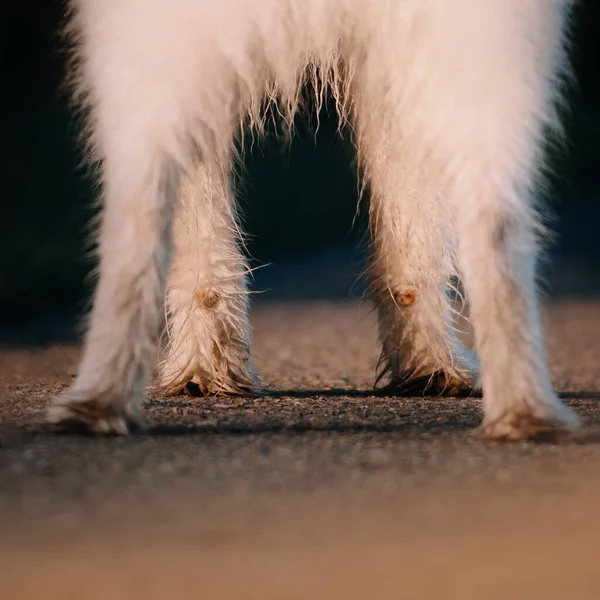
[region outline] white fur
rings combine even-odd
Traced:
[[[173,213],[180,211],[175,226],[175,259],[168,286],[168,341],[158,385],[175,394],[191,380],[204,392],[249,392],[258,385],[250,365],[244,261],[237,246],[237,226],[230,181],[234,140],[247,116],[259,131],[263,126],[265,99],[275,106],[291,127],[303,84],[312,85],[317,106],[328,87],[336,99],[339,115],[353,125],[364,181],[371,191],[373,290],[379,313],[383,348],[381,373],[400,391],[408,382],[438,380],[438,393],[472,385],[477,365],[454,337],[445,288],[457,262],[469,300],[484,393],[484,432],[492,438],[527,438],[547,428],[576,428],[579,419],[554,395],[546,364],[534,282],[537,220],[532,199],[534,180],[539,170],[544,126],[556,127],[554,104],[559,98],[561,76],[568,72],[563,47],[571,0],[147,0],[72,0],[71,38],[75,44],[76,96],[89,111],[89,140],[101,167],[105,210],[100,235],[100,277],[80,372],[72,388],[55,400],[48,413],[51,422],[78,421],[94,431],[126,432],[128,419],[139,420],[160,322],[169,265]]]

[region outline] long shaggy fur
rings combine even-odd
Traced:
[[[454,337],[447,281],[459,271],[470,303],[484,396],[484,432],[491,437],[522,439],[543,431],[577,426],[577,417],[559,402],[552,389],[545,357],[534,281],[537,241],[533,189],[540,167],[544,129],[558,127],[555,107],[568,66],[563,49],[571,0],[175,0],[73,0],[68,37],[73,43],[74,98],[87,110],[87,137],[95,160],[101,165],[104,211],[100,235],[100,277],[79,375],[71,389],[54,401],[47,416],[53,422],[77,421],[93,431],[123,432],[140,417],[144,386],[148,383],[166,291],[167,335],[157,385],[168,393],[178,393],[192,385],[199,393],[249,393],[260,388],[249,359],[250,339],[244,263],[231,186],[235,141],[248,119],[259,133],[265,124],[265,105],[281,114],[290,129],[307,83],[319,108],[326,90],[334,95],[341,121],[349,121],[354,131],[363,180],[371,191],[372,279],[382,347],[380,378],[387,378],[390,389],[452,394],[472,388],[479,373],[478,361]]]

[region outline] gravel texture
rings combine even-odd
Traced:
[[[600,537],[600,302],[562,302],[549,305],[546,317],[548,348],[555,385],[590,426],[582,436],[558,445],[484,443],[469,435],[481,418],[481,399],[426,399],[381,397],[371,392],[378,355],[375,323],[367,305],[351,302],[261,304],[253,311],[256,367],[273,392],[269,397],[245,399],[152,398],[147,407],[150,431],[127,438],[100,438],[49,434],[38,423],[40,409],[73,378],[80,350],[78,344],[20,345],[14,340],[0,348],[0,568],[3,599],[189,598],[230,599],[478,598],[599,598],[600,590],[597,548]]]

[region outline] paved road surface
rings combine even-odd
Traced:
[[[44,433],[37,424],[38,412],[52,395],[71,379],[79,352],[77,345],[61,344],[41,348],[11,347],[0,350],[0,591],[1,598],[58,600],[183,598],[284,600],[307,599],[515,599],[600,598],[600,437],[592,430],[600,424],[600,303],[573,302],[551,305],[547,317],[549,351],[555,384],[593,428],[589,435],[562,445],[492,444],[471,439],[469,432],[480,420],[480,400],[383,398],[369,395],[378,354],[374,322],[367,308],[354,303],[284,304],[254,310],[256,365],[276,393],[267,399],[227,399],[156,398],[149,404],[150,432],[125,439],[97,439]]]

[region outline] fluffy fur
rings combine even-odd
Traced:
[[[126,433],[131,422],[140,422],[144,389],[149,380],[167,287],[167,342],[157,385],[173,394],[190,386],[202,393],[245,393],[260,387],[250,365],[245,272],[230,182],[235,139],[247,117],[259,131],[263,126],[265,101],[275,107],[291,127],[304,84],[311,85],[318,106],[327,88],[335,95],[340,118],[353,126],[364,182],[371,190],[372,272],[382,346],[381,377],[388,377],[390,389],[452,393],[472,387],[479,367],[453,335],[446,285],[457,264],[469,299],[484,396],[483,433],[495,439],[524,439],[548,430],[576,428],[579,420],[554,394],[546,362],[534,281],[537,241],[533,191],[540,164],[544,128],[557,126],[554,105],[559,98],[561,77],[569,71],[563,49],[571,0],[178,0],[73,0],[69,34],[74,44],[75,96],[88,112],[90,146],[101,167],[104,208],[100,237],[100,276],[78,377],[70,389],[54,400],[47,414],[50,422],[79,422],[92,431]],[[174,261],[169,274],[174,231]]]

